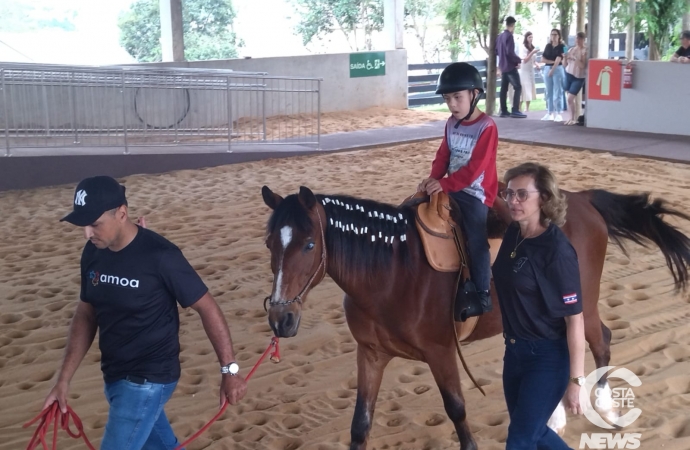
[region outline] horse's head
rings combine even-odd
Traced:
[[[267,230],[266,244],[271,253],[271,268],[274,275],[274,280],[271,297],[267,298],[269,325],[277,337],[291,337],[297,334],[300,322],[303,302],[310,289],[322,280],[326,272],[325,226],[326,222],[325,212],[312,191],[305,187],[301,187],[299,193],[283,198],[264,186],[261,191],[264,201],[273,211],[268,223]]]

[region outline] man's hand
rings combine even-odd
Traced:
[[[690,63],[690,58],[683,56],[679,58],[679,62],[682,63]]]
[[[67,402],[66,398],[69,390],[69,385],[58,382],[51,390],[48,395],[41,410],[44,410],[48,408],[56,401],[58,402],[60,409],[63,414],[67,413]]]
[[[237,404],[246,394],[247,390],[247,381],[241,376],[239,374],[234,376],[227,374],[223,374],[220,389],[220,404],[221,408],[226,398],[231,405]]]
[[[581,387],[569,381],[565,395],[563,399],[564,406],[566,410],[574,414],[579,415],[584,414],[583,406],[580,403],[579,395]]]

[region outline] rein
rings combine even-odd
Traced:
[[[316,277],[323,267],[323,274],[319,282],[325,278],[327,259],[325,235],[322,221],[320,216],[319,207],[317,206],[316,210],[319,223],[321,237],[322,249],[320,262],[317,268],[304,287],[297,296],[290,300],[284,301],[271,301],[271,294],[264,299],[264,310],[268,312],[268,308],[276,306],[286,306],[295,303],[302,304],[302,299],[303,297],[311,286]]]

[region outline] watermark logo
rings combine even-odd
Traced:
[[[616,368],[613,366],[605,366],[595,370],[586,377],[585,384],[580,391],[580,403],[583,407],[585,416],[591,423],[601,428],[610,430],[623,428],[630,425],[640,417],[642,411],[634,405],[635,397],[632,387],[638,387],[642,384],[638,376],[628,369],[620,368],[613,371],[608,377],[621,379],[629,385],[610,389],[608,383],[602,388],[597,385],[603,375]],[[590,435],[583,433],[581,437],[580,448],[601,449],[639,449],[641,434],[637,433],[594,433]],[[608,416],[606,420],[601,416],[597,410],[602,411],[610,410],[613,408],[620,410],[629,409],[625,414]],[[593,389],[595,394],[595,405],[592,405],[591,400]]]

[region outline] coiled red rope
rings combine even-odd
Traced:
[[[49,407],[42,411],[34,418],[30,421],[24,424],[22,428],[26,428],[40,420],[40,423],[34,433],[28,445],[26,450],[35,450],[41,443],[43,450],[57,450],[57,438],[58,428],[65,430],[69,436],[75,439],[83,438],[89,450],[95,450],[84,433],[81,420],[68,404],[67,409],[67,414],[60,411],[58,402],[56,401]],[[270,344],[245,378],[248,381],[253,375],[270,352],[272,361],[276,362],[280,362],[279,341],[278,337],[272,337]],[[224,413],[228,406],[227,398],[225,399],[223,405],[216,415],[200,430],[191,437],[174,449],[176,450],[181,449],[197,438],[204,432]],[[49,447],[46,439],[51,423],[53,424],[52,447]],[[73,432],[70,427],[70,418],[71,418],[78,432]]]
[[[75,439],[83,438],[89,450],[95,450],[84,433],[82,422],[72,409],[68,404],[66,414],[60,411],[58,402],[56,401],[49,407],[42,411],[35,418],[23,425],[23,428],[27,428],[40,419],[41,421],[34,433],[32,438],[27,446],[27,450],[31,450],[36,449],[40,443],[44,450],[50,450],[45,438],[52,422],[53,427],[52,450],[57,449],[57,438],[58,428],[65,430],[69,436]],[[76,433],[71,431],[70,424],[70,417],[77,429]]]

